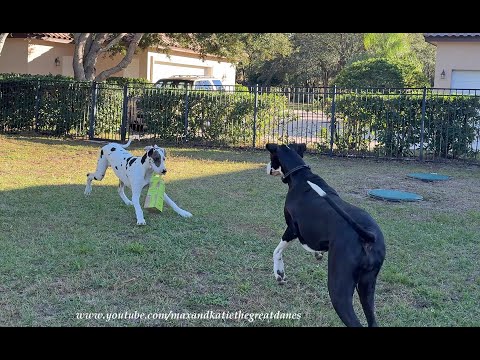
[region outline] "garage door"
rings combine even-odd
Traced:
[[[451,89],[480,89],[480,71],[467,70],[452,70]],[[480,91],[477,91],[477,94],[480,94]]]
[[[159,78],[169,77],[173,75],[208,75],[207,67],[201,66],[187,65],[155,61],[153,67],[152,82],[156,82]]]

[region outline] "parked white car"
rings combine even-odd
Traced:
[[[216,78],[207,76],[191,75],[175,75],[170,77],[166,78],[159,79],[155,84],[156,87],[182,88],[186,88],[194,90],[214,90],[218,91],[225,90],[221,80]]]

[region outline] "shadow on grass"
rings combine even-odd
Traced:
[[[258,148],[253,148],[249,147],[243,148],[233,148],[225,146],[209,146],[193,143],[174,143],[170,141],[165,141],[161,139],[150,138],[152,139],[133,139],[129,149],[141,149],[146,146],[156,144],[161,147],[164,147],[168,149],[182,149],[178,152],[183,156],[188,156],[193,157],[203,151],[208,151],[216,154],[217,155],[223,154],[227,155],[233,152],[234,153],[242,154],[246,152],[252,153],[262,153],[266,154],[264,147]],[[14,134],[0,134],[8,139],[24,142],[42,144],[52,146],[80,146],[100,148],[108,143],[117,143],[122,144],[127,143],[116,140],[103,140],[73,139],[68,139],[40,136],[29,136]],[[204,159],[205,158],[198,158],[204,160]]]
[[[94,182],[91,196],[85,197],[83,184],[40,186],[1,192],[1,208],[0,223],[0,270],[4,292],[0,299],[4,305],[0,313],[5,324],[18,325],[100,325],[94,321],[76,321],[71,315],[78,311],[101,311],[140,310],[145,312],[194,311],[228,311],[259,312],[272,311],[292,312],[292,305],[299,312],[311,313],[315,310],[305,308],[305,301],[298,296],[299,292],[316,298],[313,305],[317,308],[327,303],[325,291],[319,299],[317,284],[307,284],[307,290],[294,287],[287,291],[288,302],[279,294],[288,287],[279,288],[273,279],[271,254],[284,230],[282,213],[284,186],[258,169],[241,171],[187,180],[166,181],[166,191],[178,205],[193,214],[193,218],[183,218],[167,207],[159,215],[144,211],[147,226],[136,226],[134,207],[123,205],[115,186]],[[176,325],[229,326],[215,320],[205,321],[198,320],[173,323]],[[288,322],[276,321],[275,325],[314,325],[315,318],[305,318],[303,322]],[[333,310],[322,323],[339,325]],[[144,187],[141,198],[142,204],[147,191]],[[317,264],[308,256],[310,267]],[[162,321],[143,323],[161,325]]]

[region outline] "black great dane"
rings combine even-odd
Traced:
[[[319,176],[313,173],[302,158],[306,148],[305,144],[291,144],[287,145],[267,144],[266,147],[270,153],[270,162],[267,166],[267,173],[271,175],[280,175],[289,188],[284,207],[284,214],[287,227],[279,244],[274,251],[273,255],[275,279],[282,285],[285,281],[285,273],[282,252],[297,237],[305,249],[314,253],[317,260],[328,250],[328,291],[335,311],[346,326],[362,326],[353,308],[353,295],[356,288],[369,326],[377,326],[374,304],[376,279],[385,258],[385,246],[383,234],[374,219],[365,211],[341,199],[336,191]]]

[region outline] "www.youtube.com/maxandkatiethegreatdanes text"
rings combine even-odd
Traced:
[[[234,312],[228,311],[215,311],[210,310],[202,312],[159,312],[147,313],[135,311],[95,313],[96,312],[76,313],[75,316],[77,320],[96,320],[105,321],[132,320],[134,321],[143,320],[147,321],[152,320],[163,320],[167,321],[184,320],[209,320],[232,321],[246,321],[250,322],[257,321],[284,320],[298,320],[302,317],[300,313],[286,313],[278,311],[276,312],[246,312],[239,310]]]

